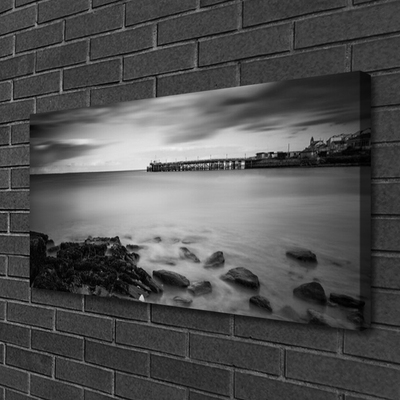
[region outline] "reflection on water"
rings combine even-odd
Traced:
[[[238,171],[207,171],[172,173],[122,172],[31,176],[31,229],[46,233],[57,243],[84,239],[88,236],[119,236],[124,244],[146,244],[146,249],[141,250],[140,266],[151,272],[156,269],[170,269],[186,276],[190,280],[210,280],[213,286],[213,293],[203,296],[195,297],[191,307],[211,310],[263,316],[262,311],[249,307],[248,298],[255,292],[223,282],[219,277],[230,269],[241,266],[249,269],[259,277],[261,284],[259,293],[270,299],[275,314],[267,317],[296,319],[295,315],[304,316],[309,304],[293,297],[293,288],[302,283],[318,280],[328,292],[338,292],[358,297],[360,289],[360,200],[360,169],[356,167],[339,168],[291,169],[262,169]],[[216,251],[223,251],[226,259],[225,266],[216,270],[204,269],[201,264],[194,264],[179,258],[179,247],[185,245],[202,260]],[[291,247],[304,247],[317,253],[318,266],[306,267],[286,257],[285,252]],[[182,295],[182,289],[166,288],[163,296],[148,300],[173,305],[172,298],[178,294]],[[333,316],[340,311],[328,306],[327,312]],[[163,241],[156,243],[150,239],[160,236]],[[323,306],[313,305],[313,308],[323,310]]]

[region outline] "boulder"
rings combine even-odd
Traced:
[[[310,300],[321,303],[326,303],[327,299],[325,292],[321,284],[317,282],[310,282],[301,285],[297,287],[293,290],[294,295],[298,297],[306,300]]]
[[[331,293],[329,298],[331,302],[338,304],[344,307],[355,308],[360,309],[364,307],[365,303],[364,301],[353,298],[353,297],[341,294]]]
[[[127,246],[126,244],[126,249],[130,252],[136,252],[142,250],[147,249],[147,246],[138,245],[128,244]]]
[[[249,300],[250,303],[254,305],[267,311],[272,312],[272,308],[270,304],[270,302],[267,298],[260,295],[256,295],[258,296],[252,296]]]
[[[259,280],[257,276],[247,269],[242,267],[238,267],[228,271],[227,273],[221,276],[221,279],[233,282],[249,288],[258,289],[260,285]]]
[[[197,263],[201,262],[200,261],[195,254],[185,247],[179,247],[181,258],[190,260],[191,261]]]
[[[118,236],[114,237],[91,237],[89,236],[85,241],[84,243],[86,244],[99,245],[103,245],[105,244],[107,246],[114,244],[122,245]]]
[[[135,272],[139,277],[141,281],[142,282],[148,287],[149,287],[152,292],[157,294],[163,292],[163,290],[161,286],[157,283],[154,280],[143,268],[136,267]]]
[[[157,271],[153,271],[153,276],[154,276],[162,281],[163,283],[168,284],[174,286],[183,287],[187,287],[190,285],[190,281],[185,277],[184,276],[172,271],[164,270],[155,270]]]
[[[192,282],[188,289],[191,292],[196,296],[203,295],[212,292],[212,287],[210,282],[208,281],[199,281],[195,282]]]
[[[309,250],[303,249],[292,249],[294,250],[287,251],[286,254],[289,257],[294,258],[300,261],[314,263],[318,262],[315,254]]]
[[[308,309],[307,312],[310,317],[309,322],[311,324],[334,327],[335,328],[345,328],[345,325],[341,323],[341,322],[330,316],[322,313],[313,309]]]
[[[192,303],[192,299],[186,298],[180,296],[176,296],[172,299],[176,302],[184,305],[190,305]]]
[[[348,312],[347,319],[357,325],[362,326],[364,323],[364,317],[362,311],[358,309],[354,309]]]
[[[205,268],[214,268],[223,266],[225,262],[224,256],[222,251],[218,251],[214,253],[205,260],[204,265]]]

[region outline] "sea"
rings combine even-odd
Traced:
[[[354,328],[340,308],[313,304],[293,296],[293,289],[301,284],[314,281],[321,283],[327,295],[331,292],[345,294],[359,299],[364,296],[361,287],[369,282],[370,241],[369,237],[370,204],[369,167],[347,167],[301,168],[277,168],[211,171],[161,172],[134,171],[31,175],[31,230],[46,233],[57,244],[66,241],[81,241],[90,236],[119,236],[122,244],[141,245],[139,265],[151,274],[154,270],[167,269],[184,275],[191,281],[211,281],[212,293],[194,298],[186,290],[166,286],[162,296],[149,296],[146,301],[171,305],[179,305],[172,299],[177,295],[193,298],[190,307],[204,310],[302,322],[307,322],[307,309],[312,308],[335,318],[345,327]],[[258,292],[221,280],[220,276],[235,267],[245,267],[258,276],[261,284]],[[206,269],[201,265],[181,258],[179,249],[184,245],[202,261],[217,251],[222,251],[225,258],[225,266],[214,269]],[[314,264],[302,263],[287,256],[285,252],[296,248],[308,249],[316,254],[318,262]],[[256,293],[269,298],[274,313],[268,313],[250,304],[248,299]]]

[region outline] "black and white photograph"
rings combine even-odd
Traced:
[[[125,299],[135,307],[137,301],[240,315],[349,329],[360,329],[370,324],[370,194],[371,136],[368,78],[366,74],[355,72],[327,76],[245,86],[126,102],[109,105],[30,115],[30,282],[34,288]]]

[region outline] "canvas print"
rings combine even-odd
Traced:
[[[135,307],[137,301],[339,328],[359,329],[369,325],[370,201],[370,83],[368,74],[356,72],[329,76],[245,86],[36,115],[31,115],[31,188],[30,281],[35,288],[126,299]]]

